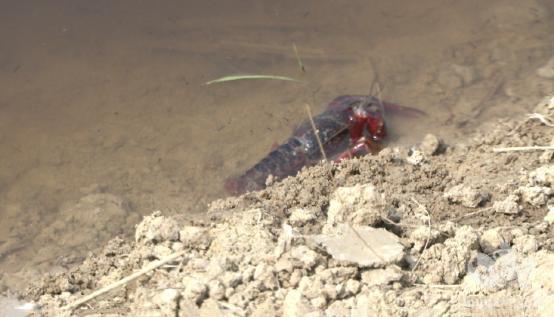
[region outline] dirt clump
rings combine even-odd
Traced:
[[[274,184],[265,190],[211,203],[207,221],[191,224],[156,212],[137,225],[135,241],[113,240],[100,252],[91,255],[80,265],[66,272],[47,276],[30,287],[24,297],[41,305],[35,315],[62,316],[72,313],[96,316],[433,316],[500,315],[504,312],[512,315],[547,316],[554,305],[554,228],[548,214],[554,207],[554,162],[541,151],[495,152],[493,148],[541,146],[551,144],[554,129],[539,120],[502,120],[467,139],[467,143],[449,144],[431,135],[412,148],[390,147],[379,154],[346,161],[339,164],[324,163],[301,171],[299,175]],[[122,286],[77,307],[63,308],[95,290],[105,287],[176,252],[182,255]],[[554,98],[548,98],[537,106],[536,113],[554,118]]]

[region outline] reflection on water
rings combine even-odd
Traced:
[[[163,1],[91,1],[25,2],[5,0],[0,15],[0,149],[0,273],[0,285],[16,286],[35,271],[62,269],[69,266],[116,234],[128,234],[141,216],[159,208],[167,213],[200,213],[208,201],[222,196],[222,179],[245,169],[266,154],[274,142],[283,140],[306,117],[304,103],[311,103],[316,112],[337,95],[366,93],[375,75],[384,87],[383,99],[426,110],[430,116],[413,121],[392,118],[393,142],[406,143],[417,141],[423,133],[434,132],[455,142],[484,121],[494,117],[519,114],[530,109],[537,100],[552,91],[552,78],[538,76],[536,70],[553,57],[554,5],[551,1],[478,1],[304,1]],[[247,81],[205,86],[201,83],[221,76],[239,73],[275,74],[302,78],[307,84],[270,81]],[[301,74],[291,44],[295,43],[307,71]],[[10,274],[24,268],[19,275]]]

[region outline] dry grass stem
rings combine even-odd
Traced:
[[[554,127],[554,120],[550,118],[539,113],[532,113],[527,115],[529,120],[533,119],[537,119],[538,120],[545,125],[550,127]]]
[[[305,67],[300,57],[295,43],[293,43],[293,49],[295,54],[296,60],[297,58],[298,65],[302,73],[304,73],[306,72]]]
[[[316,138],[322,155],[325,161],[328,161],[328,159],[324,150],[323,145],[319,136],[319,130],[316,128],[314,120],[312,115],[310,106],[307,104],[306,103],[306,108],[309,119]]]
[[[505,147],[493,148],[493,152],[497,153],[508,152],[520,152],[537,151],[554,150],[554,146],[550,145],[552,146],[534,146],[514,147]]]
[[[412,197],[412,201],[418,205],[427,215],[428,219],[428,236],[425,243],[424,247],[419,256],[413,268],[412,267],[412,272],[414,272],[417,268],[421,260],[424,253],[427,249],[429,242],[431,238],[431,229],[432,231],[431,222],[431,216],[426,207],[419,203],[416,199]]]
[[[108,292],[126,284],[147,273],[162,266],[167,263],[176,259],[181,256],[185,254],[185,251],[181,251],[172,254],[148,265],[139,271],[132,274],[118,281],[107,286],[97,290],[90,294],[79,299],[74,302],[63,307],[62,309],[67,310],[72,310],[85,303],[91,300]]]
[[[460,220],[466,217],[467,217],[479,214],[493,209],[492,207],[487,207],[474,212],[468,213],[460,216],[450,220],[454,222],[455,222]]]

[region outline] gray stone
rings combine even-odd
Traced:
[[[429,156],[435,155],[439,153],[442,142],[439,138],[432,134],[427,134],[423,139],[423,140],[420,146],[421,151],[426,155]]]
[[[536,207],[544,206],[548,200],[548,198],[551,194],[551,190],[549,187],[537,186],[521,186],[516,191],[517,194],[521,195],[522,200]]]
[[[484,232],[481,236],[479,242],[482,251],[487,254],[491,254],[498,250],[507,246],[507,243],[504,238],[501,234],[499,228],[493,228],[495,229],[490,229]]]
[[[369,287],[374,286],[378,286],[387,285],[402,279],[403,275],[402,271],[396,266],[392,266],[382,269],[374,269],[363,272],[361,275],[362,282]]]
[[[179,239],[179,227],[177,223],[173,218],[162,216],[161,211],[156,211],[151,215],[144,218],[142,222],[137,225],[135,236],[135,240],[138,242],[144,242],[153,243],[167,241],[175,241]]]
[[[384,196],[378,192],[374,186],[369,184],[364,184],[351,187],[340,187],[332,194],[328,211],[328,217],[327,222],[328,226],[345,222],[357,225],[373,225],[380,221],[381,217],[385,210],[385,203]]]
[[[361,267],[380,267],[388,264],[400,262],[404,255],[403,246],[401,245],[397,236],[383,229],[378,229],[370,227],[355,226],[351,226],[347,224],[340,224],[327,234],[309,236],[309,239],[324,247],[329,254],[337,261],[357,265]]]
[[[497,213],[511,214],[518,214],[521,210],[521,206],[518,204],[519,198],[517,195],[512,194],[507,197],[503,200],[494,202],[493,207],[493,208]]]
[[[449,201],[455,203],[461,203],[464,207],[475,208],[483,203],[489,199],[489,193],[463,184],[461,184],[453,187],[446,191],[443,196]]]

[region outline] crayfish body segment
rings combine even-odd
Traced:
[[[268,176],[272,175],[274,179],[278,180],[294,175],[305,166],[315,165],[323,159],[322,149],[325,153],[327,158],[335,161],[339,161],[349,158],[378,152],[380,147],[379,142],[383,140],[387,134],[384,116],[384,109],[413,116],[424,113],[418,110],[381,101],[371,96],[346,95],[335,98],[328,106],[327,110],[312,118],[317,130],[317,135],[308,119],[300,125],[289,139],[272,151],[258,163],[241,175],[227,179],[224,186],[227,192],[234,195],[242,194],[248,191],[260,190],[265,187]],[[318,146],[318,136],[323,149]]]

